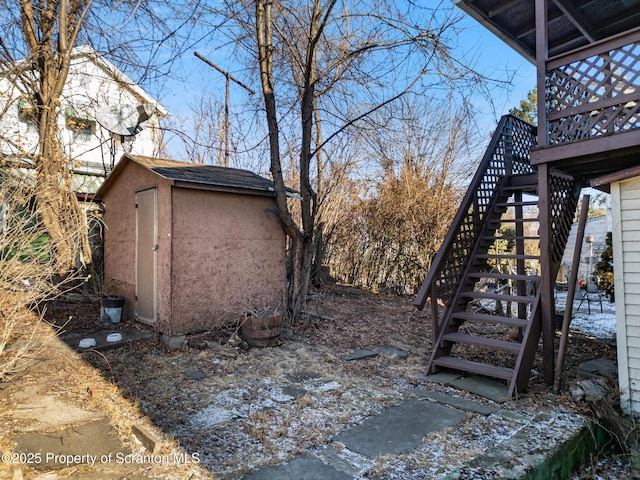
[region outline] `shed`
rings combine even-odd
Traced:
[[[637,416],[640,412],[640,167],[633,167],[592,181],[590,186],[611,192],[612,240],[614,267],[614,282],[616,297],[617,348],[619,386],[621,398],[621,408],[625,413]]]
[[[106,293],[125,296],[124,316],[152,325],[168,339],[189,333],[217,327],[249,309],[278,309],[284,300],[286,284],[286,237],[277,216],[273,182],[250,171],[126,154],[121,160],[95,195],[105,204],[104,265],[104,288]]]

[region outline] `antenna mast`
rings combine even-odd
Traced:
[[[229,92],[230,80],[233,80],[237,84],[246,90],[252,95],[256,92],[235,78],[229,73],[217,66],[197,52],[194,52],[194,55],[225,76],[226,80],[225,99],[225,120],[224,125],[225,147],[225,167],[229,167]]]

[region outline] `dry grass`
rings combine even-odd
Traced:
[[[89,409],[106,413],[123,439],[135,443],[129,430],[134,423],[145,425],[163,439],[163,453],[179,448],[188,453],[199,453],[207,470],[184,466],[154,467],[140,473],[179,478],[191,475],[237,478],[242,473],[263,465],[278,463],[307,449],[321,453],[335,434],[411,396],[411,387],[424,387],[424,364],[430,351],[430,321],[428,315],[413,308],[410,297],[377,295],[344,286],[334,286],[314,293],[309,302],[311,321],[280,347],[244,349],[242,343],[228,342],[236,330],[204,332],[189,339],[188,345],[179,351],[169,352],[159,343],[145,343],[100,353],[91,351],[83,354],[84,363],[60,358],[54,365],[64,376],[55,393]],[[422,471],[449,457],[454,462],[474,455],[491,441],[491,435],[511,428],[491,419],[464,422],[452,432],[429,439],[413,454],[386,457],[369,463],[355,454],[353,462],[362,462],[363,472],[381,472]],[[503,405],[508,409],[531,412],[552,408],[577,409],[568,395],[552,396],[541,380],[535,380],[528,395]],[[615,348],[588,339],[573,337],[568,354],[568,386],[579,362],[596,357],[615,357]],[[374,349],[381,346],[390,346],[410,353],[407,360],[381,356],[361,361],[344,362],[343,357],[356,349]],[[86,327],[92,322],[75,317],[83,315],[81,306],[50,308],[52,322],[68,321],[67,326]],[[95,319],[95,304],[88,304],[90,315]],[[450,393],[446,387],[434,387]]]
[[[36,189],[33,179],[19,170],[4,169],[0,172],[0,382],[28,367],[37,355],[50,334],[47,329],[43,329],[41,320],[45,298],[54,298],[83,280],[68,271],[63,275],[57,269],[54,253],[59,245],[50,240],[41,221],[43,211],[34,202]],[[75,237],[74,232],[68,232],[69,238]]]
[[[334,434],[407,397],[407,388],[423,386],[424,366],[430,351],[430,321],[426,312],[415,311],[410,297],[378,295],[347,287],[335,286],[314,293],[309,300],[311,321],[280,347],[243,350],[228,343],[224,334],[213,332],[195,337],[192,346],[177,352],[167,352],[159,345],[138,346],[105,353],[110,362],[94,356],[86,359],[104,372],[126,397],[137,403],[161,430],[180,441],[187,451],[200,451],[208,465],[221,475],[232,477],[247,468],[280,461],[305,449],[325,445]],[[346,362],[341,358],[356,349],[374,349],[382,346],[390,346],[409,353],[407,360],[380,356],[363,361]],[[517,408],[536,410],[542,406],[548,407],[549,396],[540,380],[531,385],[533,394],[517,402]],[[582,359],[615,354],[607,345],[600,345],[578,355]],[[283,393],[292,388],[304,389],[303,394],[295,400],[282,399]],[[221,422],[218,417],[225,409],[233,411],[235,420]],[[573,407],[569,397],[553,397],[553,401]],[[193,379],[194,372],[201,372],[206,376],[198,380]],[[574,375],[572,368],[581,361],[573,358],[569,375]]]
[[[30,367],[19,376],[10,378],[8,382],[1,384],[0,409],[3,420],[3,431],[0,437],[0,451],[11,452],[15,447],[12,440],[16,435],[29,431],[32,421],[16,419],[11,415],[18,406],[14,398],[18,392],[27,387],[34,388],[38,395],[56,398],[66,403],[109,419],[114,431],[123,443],[131,445],[133,452],[143,455],[145,451],[141,444],[133,437],[131,427],[135,425],[144,427],[163,440],[158,455],[167,455],[183,451],[177,442],[163,434],[140,410],[136,402],[123,396],[119,387],[104,377],[103,372],[92,367],[56,338],[51,327],[43,324],[50,331],[49,340],[43,344]],[[215,477],[197,466],[180,464],[170,465],[144,464],[127,473],[134,478],[209,478]],[[90,473],[91,469],[85,466],[72,466],[56,472],[62,477],[68,476],[71,478],[83,472]],[[22,468],[25,478],[34,478],[37,472],[24,465]],[[87,353],[107,362],[106,357],[96,351]]]

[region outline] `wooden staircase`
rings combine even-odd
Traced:
[[[541,328],[539,275],[532,273],[528,267],[540,268],[538,228],[537,171],[529,162],[529,150],[535,143],[535,128],[509,115],[502,118],[448,233],[414,302],[421,309],[425,306],[427,297],[431,297],[433,348],[428,365],[429,372],[448,369],[500,379],[506,382],[509,396],[527,388],[540,338]],[[554,225],[570,225],[577,203],[566,191],[573,191],[574,184],[562,177],[555,188],[560,190],[561,208],[551,207]],[[561,228],[554,237],[554,250],[563,251],[569,228]],[[437,300],[441,300],[445,308],[439,309]],[[510,246],[499,251],[497,245]]]
[[[506,178],[490,208],[473,257],[465,272],[455,296],[447,309],[435,341],[429,365],[429,369],[447,368],[505,380],[508,385],[526,387],[528,379],[517,376],[527,368],[517,368],[525,361],[528,341],[538,343],[539,330],[531,328],[530,314],[537,309],[537,294],[540,276],[526,274],[526,261],[539,265],[539,255],[525,254],[525,250],[539,250],[537,231],[537,200],[522,201],[523,194],[535,194],[537,187],[537,177],[532,174],[524,175],[529,183],[522,184],[520,176]],[[501,253],[489,253],[496,242],[513,244],[513,250]],[[515,227],[507,230],[507,234],[501,233],[500,227],[506,224]],[[511,267],[506,269],[492,267],[497,261]],[[522,215],[525,208],[536,209],[527,216]],[[490,364],[480,360],[488,357],[494,361]],[[512,183],[514,179],[520,184],[516,189]],[[528,223],[534,228],[525,228]]]

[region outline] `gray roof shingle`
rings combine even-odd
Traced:
[[[107,178],[97,195],[99,198],[110,187],[117,177],[127,161],[131,161],[151,171],[165,179],[180,183],[184,187],[203,185],[218,187],[222,190],[245,190],[249,193],[258,192],[268,195],[274,195],[274,186],[273,181],[247,170],[209,165],[189,163],[166,159],[127,154],[123,157],[114,170]],[[292,189],[287,189],[289,194],[295,193]]]

